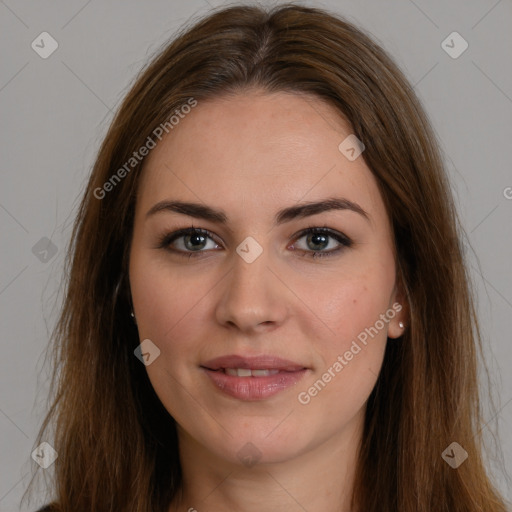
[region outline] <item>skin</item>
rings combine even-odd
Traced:
[[[226,510],[349,511],[357,449],[360,443],[366,402],[374,386],[381,366],[387,339],[401,336],[406,308],[396,279],[391,227],[376,181],[362,157],[350,162],[337,147],[353,131],[331,106],[313,96],[253,90],[200,103],[148,155],[139,187],[130,255],[129,278],[140,340],[150,339],[162,352],[146,369],[154,390],[177,423],[184,483],[181,495],[171,504],[169,511],[196,509],[200,512]],[[249,402],[228,396],[217,389],[199,366],[208,360],[226,354],[260,355],[270,354],[290,359],[309,369],[301,382],[267,399]],[[405,307],[306,405],[299,403],[298,394],[309,389],[351,346],[352,341],[398,301]],[[369,218],[349,210],[332,210],[274,226],[274,213],[285,207],[341,196],[362,206]],[[208,240],[197,258],[188,258],[159,247],[159,237],[190,226],[209,230],[216,238]],[[147,217],[148,210],[161,200],[200,202],[224,211],[228,218],[227,225],[166,211]],[[347,236],[354,243],[333,256],[314,259],[303,255],[318,250],[326,252],[341,245],[333,238],[328,238],[321,249],[299,233],[306,228],[326,226]],[[256,239],[264,252],[249,264],[236,253],[236,248],[248,235]],[[258,448],[261,457],[255,466],[246,467],[236,454],[248,441]],[[171,245],[178,250],[194,252],[182,236]]]

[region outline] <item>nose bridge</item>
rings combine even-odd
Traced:
[[[250,241],[240,243],[237,249],[237,253],[233,256],[232,270],[228,273],[217,308],[217,317],[219,322],[235,324],[241,329],[249,329],[255,327],[259,324],[269,322],[281,322],[286,310],[286,306],[282,296],[283,292],[281,283],[275,278],[274,273],[270,270],[272,266],[270,250],[261,250],[259,254],[255,245]]]
[[[233,258],[233,268],[230,279],[231,281],[230,285],[236,293],[248,291],[258,293],[265,290],[268,285],[268,279],[272,274],[269,269],[270,263],[269,250],[263,252],[256,258],[252,261],[248,261],[238,254]]]

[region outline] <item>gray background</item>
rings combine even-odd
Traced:
[[[189,17],[198,17],[224,2],[211,0],[171,1],[46,1],[0,0],[1,69],[0,74],[0,115],[2,120],[0,212],[1,246],[0,295],[2,354],[0,363],[0,511],[19,511],[19,500],[36,465],[31,459],[48,392],[48,366],[44,364],[44,350],[60,304],[64,253],[76,207],[97,150],[115,110],[141,66]],[[512,348],[510,331],[512,312],[512,240],[511,236],[512,192],[511,147],[512,139],[512,0],[430,0],[335,0],[305,4],[330,8],[370,32],[390,52],[412,82],[431,119],[441,143],[470,247],[469,255],[496,407],[484,413],[490,428],[498,427],[507,474],[512,474]],[[30,46],[43,30],[49,32],[60,46],[51,56],[43,60]],[[453,60],[440,45],[455,30],[470,44],[464,53]],[[510,501],[512,493],[501,466],[493,464],[498,484]],[[45,255],[32,249],[44,236],[51,240],[58,252]],[[32,510],[45,501],[44,494],[38,494]]]

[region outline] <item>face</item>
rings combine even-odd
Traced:
[[[376,181],[361,157],[354,159],[351,151],[337,148],[352,131],[331,106],[314,97],[288,93],[266,93],[255,91],[199,103],[148,155],[139,186],[130,256],[129,279],[140,340],[151,339],[150,358],[146,370],[157,395],[177,423],[180,442],[206,457],[239,465],[247,454],[261,463],[287,461],[325,445],[335,449],[359,432],[366,402],[379,373],[387,340],[401,335],[400,297],[396,286],[395,261],[390,224]],[[176,206],[176,202],[193,203],[198,206]],[[311,205],[332,200],[321,207]]]

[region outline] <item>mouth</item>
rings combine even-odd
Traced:
[[[272,356],[245,357],[233,355],[213,359],[200,366],[215,387],[225,394],[238,399],[252,401],[268,398],[296,384],[308,372],[309,368],[291,361]]]

